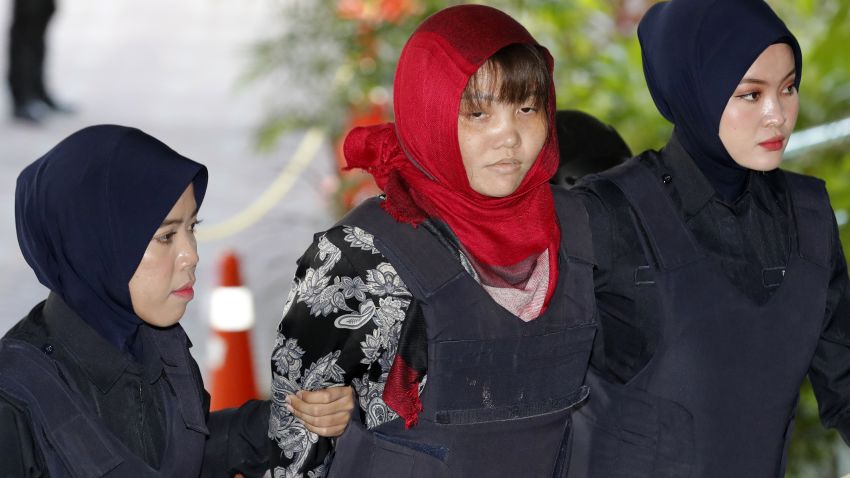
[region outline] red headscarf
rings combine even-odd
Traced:
[[[548,99],[549,136],[537,159],[516,191],[508,196],[499,198],[482,195],[470,187],[460,152],[457,121],[462,94],[471,76],[498,50],[512,44],[538,45],[526,29],[508,15],[494,8],[478,5],[462,5],[444,9],[425,20],[411,36],[401,54],[394,81],[394,108],[396,123],[354,129],[345,140],[344,151],[350,168],[362,168],[372,174],[387,196],[384,207],[396,220],[416,225],[428,217],[435,217],[447,223],[475,263],[495,271],[534,266],[536,257],[549,250],[550,271],[546,299],[547,305],[557,282],[557,265],[560,234],[548,181],[558,167],[558,148],[554,126],[555,96],[553,86]],[[547,50],[545,55],[551,79],[553,61]]]

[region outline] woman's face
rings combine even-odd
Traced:
[[[189,185],[168,214],[150,242],[129,284],[130,295],[135,313],[146,323],[160,327],[168,327],[178,322],[183,315],[187,305],[194,295],[195,270],[199,259],[194,232],[197,210],[193,187]]]
[[[795,86],[795,65],[793,51],[789,45],[781,43],[772,45],[763,51],[746,73],[729,100],[720,120],[719,135],[724,147],[736,163],[751,170],[768,171],[778,167],[789,138],[795,126],[799,108],[799,100]]]
[[[536,160],[547,138],[548,126],[544,111],[536,106],[531,98],[525,104],[505,104],[486,97],[474,102],[462,100],[458,121],[458,137],[461,155],[470,186],[475,192],[492,197],[503,197],[512,194],[519,186],[525,176]],[[480,91],[499,91],[498,85],[492,85],[493,79],[484,68],[477,73],[482,75],[479,80]],[[472,107],[476,102],[480,106]]]

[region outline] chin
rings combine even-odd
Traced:
[[[781,165],[784,149],[776,152],[767,152],[759,151],[747,158],[747,161],[734,161],[741,166],[754,171],[764,172],[768,172],[778,168]]]
[[[170,327],[178,323],[184,314],[185,308],[180,311],[170,311],[159,314],[154,318],[141,317],[144,322],[154,327],[165,328]]]
[[[773,155],[769,157],[761,158],[753,164],[750,168],[757,171],[766,172],[774,170],[781,166],[782,158],[782,152],[777,153],[779,154]]]
[[[477,192],[490,197],[499,198],[508,196],[514,193],[519,188],[519,183],[509,182],[511,183],[503,183],[499,182],[489,184],[485,187],[483,187]]]

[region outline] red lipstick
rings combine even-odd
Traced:
[[[760,143],[759,145],[769,151],[777,151],[783,148],[785,138],[782,136],[776,136]]]
[[[194,282],[190,281],[182,286],[178,289],[171,293],[185,300],[192,300],[194,296],[194,291],[193,286]]]

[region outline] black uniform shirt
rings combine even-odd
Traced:
[[[165,413],[162,399],[155,384],[163,372],[160,360],[145,360],[150,365],[146,367],[114,348],[83,322],[58,296],[51,294],[48,300],[36,307],[30,315],[11,330],[6,336],[30,342],[66,365],[66,370],[73,376],[68,378],[77,385],[88,401],[94,405],[99,415],[112,433],[132,452],[153,467],[158,469],[165,443]],[[0,396],[0,417],[19,422],[15,427],[5,427],[0,434],[0,441],[13,449],[22,448],[16,456],[36,458],[34,462],[23,463],[25,469],[34,470],[42,467],[37,444],[33,439],[24,412]],[[16,427],[26,432],[22,435],[14,432]],[[153,344],[145,349],[154,352]],[[12,471],[4,465],[0,470]]]
[[[38,305],[5,336],[34,344],[62,364],[71,376],[67,378],[77,386],[112,433],[134,454],[155,468],[159,467],[167,440],[164,403],[160,385],[164,371],[155,344],[149,343],[143,348],[144,360],[140,363],[110,345],[78,316],[56,295],[51,293],[46,301]],[[269,406],[268,401],[249,401],[237,409],[227,409],[210,414],[207,423],[210,433],[205,446],[202,477],[225,477],[238,472],[247,477],[262,477],[268,467],[268,442],[266,434],[268,428]],[[37,442],[34,438],[25,406],[9,397],[0,396],[0,476],[29,477],[47,476],[47,470]],[[203,401],[203,410],[208,414],[210,397],[199,387],[198,399]],[[191,360],[192,373],[200,377],[196,362]]]
[[[758,303],[764,303],[781,283],[789,255],[792,228],[784,177],[782,171],[750,172],[745,192],[733,203],[725,203],[716,195],[712,186],[674,137],[661,152],[650,151],[642,155],[641,162],[648,166],[670,196],[676,210],[703,250],[721,264],[724,272],[739,289]],[[629,204],[620,190],[609,181],[588,179],[580,188],[585,194],[594,239],[596,259],[599,264],[595,277],[600,329],[592,360],[593,368],[611,380],[625,383],[639,372],[653,355],[659,333],[660,311],[654,287],[638,284],[644,271],[638,269],[649,264],[641,244],[644,238],[635,225]],[[822,332],[809,375],[819,402],[822,418],[828,426],[837,426],[845,437],[850,436],[850,343],[850,296],[846,264],[835,225],[832,241],[831,275]]]

